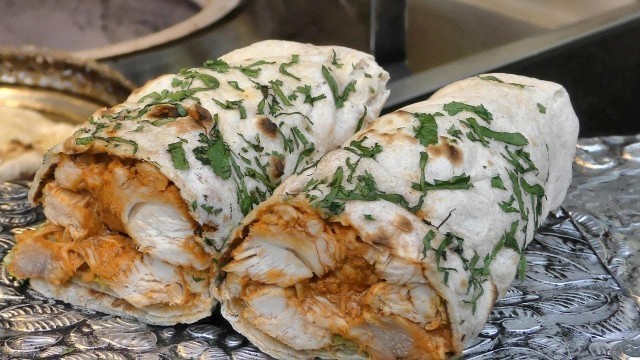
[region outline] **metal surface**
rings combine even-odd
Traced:
[[[603,265],[587,240],[580,233],[567,214],[562,211],[549,216],[526,251],[528,267],[525,280],[515,282],[504,298],[499,300],[480,336],[470,342],[464,354],[464,359],[634,359],[640,347],[640,313],[634,301],[628,297]],[[26,285],[8,276],[0,265],[0,354],[15,358],[85,359],[267,359],[265,355],[261,353],[242,336],[233,331],[219,313],[196,324],[171,327],[152,326],[75,307],[43,297]],[[5,184],[0,185],[0,256],[4,256],[14,243],[13,235],[43,220],[40,210],[31,206],[26,200],[27,184]],[[567,205],[573,209],[578,206],[573,202],[592,190],[579,185],[592,176],[591,183],[598,184],[605,178],[582,173],[581,164],[576,169],[576,182],[572,189]],[[636,146],[629,146],[625,138],[612,137],[593,142],[581,142],[582,147],[627,149],[622,156],[627,157],[636,154]],[[596,156],[595,164],[626,164],[629,160]],[[607,201],[607,193],[601,193],[598,198],[602,205]],[[618,276],[620,269],[611,267],[612,272]]]
[[[625,136],[582,139],[579,143],[576,159],[574,182],[567,195],[566,205],[571,211],[571,215],[595,250],[600,259],[617,279],[628,295],[640,305],[640,136]]]

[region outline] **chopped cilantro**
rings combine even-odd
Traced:
[[[313,96],[311,93],[311,86],[307,85],[303,85],[305,86],[298,86],[295,91],[302,94],[306,96],[305,97],[304,103],[307,103],[313,105],[315,102],[326,98],[326,95],[322,94],[317,96]]]
[[[217,60],[208,60],[204,62],[204,67],[211,70],[221,73],[225,73],[229,71],[230,67],[228,63],[220,59],[215,59]]]
[[[339,63],[339,58],[338,60],[336,52],[333,48],[332,53],[333,51],[332,57],[331,64],[335,66],[337,67],[335,68],[340,68],[344,65],[341,63]]]
[[[375,221],[375,219],[372,215],[368,214],[364,214],[363,216],[365,220],[370,221]]]
[[[359,141],[354,140],[350,143],[349,147],[346,147],[343,149],[362,157],[375,159],[375,156],[383,151],[382,146],[377,143],[370,147],[363,145],[363,142],[367,140],[366,136]]]
[[[237,81],[227,81],[228,84],[233,88],[239,91],[245,91],[239,85]]]
[[[75,144],[78,145],[87,145],[91,143],[95,140],[95,137],[91,136],[86,137],[78,138],[75,140]]]
[[[497,176],[491,178],[491,185],[494,189],[495,188],[506,190],[506,189],[502,180],[500,176],[499,175],[495,175]]]
[[[478,124],[475,118],[470,117],[461,122],[470,127],[475,137],[469,136],[470,132],[466,135],[473,141],[481,141],[485,147],[488,143],[485,138],[489,138],[516,146],[523,146],[528,144],[528,140],[523,135],[519,133],[497,132]]]
[[[218,128],[217,117],[216,115],[214,118],[214,124],[208,135],[200,134],[199,142],[204,144],[193,149],[193,152],[196,158],[205,165],[211,166],[215,174],[225,180],[231,177],[232,171],[230,161],[230,151],[227,145],[224,141]]]
[[[356,91],[355,86],[357,80],[353,80],[346,86],[341,95],[340,95],[337,84],[335,80],[331,74],[328,68],[323,65],[322,68],[322,73],[324,78],[327,82],[329,86],[333,96],[335,104],[337,108],[342,108],[350,93]]]
[[[512,195],[509,199],[508,201],[504,201],[499,204],[499,206],[504,212],[509,213],[517,213],[520,211],[514,207],[513,208],[513,204],[515,200],[514,196]]]
[[[275,80],[269,81],[270,85],[277,97],[281,100],[284,105],[288,106],[292,106],[292,104],[284,94],[280,87],[281,85],[282,87],[283,83],[281,80]]]
[[[457,139],[461,139],[460,136],[462,135],[462,131],[455,127],[455,125],[452,125],[447,131],[448,134],[453,137]]]
[[[302,80],[298,77],[292,74],[288,71],[288,68],[295,64],[299,63],[299,55],[295,54],[292,54],[292,57],[290,62],[281,64],[279,68],[279,72],[286,76],[290,77],[298,81]]]
[[[172,143],[168,145],[168,152],[170,153],[173,164],[175,169],[182,170],[189,169],[189,165],[187,161],[182,141],[177,141],[179,142]]]
[[[475,106],[467,104],[460,102],[453,101],[444,105],[443,110],[447,112],[451,116],[455,115],[463,111],[471,112],[475,114],[485,121],[489,123],[493,119],[492,115],[482,104]]]
[[[200,206],[203,210],[209,214],[212,214],[213,212],[214,207],[210,205],[205,204],[201,204]]]
[[[532,185],[528,184],[524,178],[520,178],[520,184],[523,191],[536,196],[541,197],[545,196],[544,188],[540,185],[538,184]]]
[[[261,70],[262,69],[257,66],[268,64],[274,64],[274,62],[268,62],[264,60],[259,60],[247,66],[240,66],[236,68],[242,72],[242,73],[251,78],[256,78],[259,74]]]
[[[539,103],[537,103],[537,107],[540,113],[545,114],[546,112],[546,107]]]
[[[494,76],[490,75],[486,75],[488,76],[478,76],[480,79],[490,81],[495,81],[495,82],[507,84],[515,86],[520,88],[524,88],[528,86],[526,85],[525,85],[517,83],[506,83],[498,78]]]
[[[363,114],[359,119],[354,133],[357,132],[361,130],[364,124],[364,120],[368,112],[368,108],[365,104],[364,106],[364,110]]]
[[[417,118],[419,122],[418,126],[414,127],[415,136],[420,142],[424,146],[434,145],[438,143],[438,130],[436,121],[435,116],[442,116],[443,114],[437,112],[433,114],[419,113],[412,114]]]
[[[216,89],[219,87],[219,83],[218,79],[211,75],[203,73],[193,70],[185,70],[180,72],[180,76],[181,75],[188,79],[196,79],[202,82],[206,89]]]
[[[470,181],[470,177],[464,173],[453,177],[449,180],[440,180],[434,179],[434,183],[432,184],[425,181],[423,184],[413,183],[411,187],[413,189],[425,193],[429,191],[436,190],[465,190],[474,186]]]
[[[243,105],[243,100],[233,100],[235,101],[226,100],[225,103],[222,102],[215,99],[212,99],[217,105],[224,109],[233,110],[238,110],[240,115],[240,119],[246,119],[247,116],[245,107]]]
[[[423,257],[424,255],[426,258],[426,254],[428,250],[435,250],[431,245],[431,241],[436,237],[436,233],[434,231],[430,229],[424,237],[423,240]]]
[[[523,220],[527,220],[527,213],[525,212],[524,201],[523,203],[521,188],[520,188],[518,176],[513,172],[508,172],[510,179],[512,183],[513,192],[517,201],[519,211]]]

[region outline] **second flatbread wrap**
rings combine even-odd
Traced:
[[[188,69],[153,80],[137,91],[123,104],[99,111],[73,136],[50,150],[37,174],[30,192],[30,200],[43,205],[47,222],[39,228],[16,236],[17,244],[5,260],[11,274],[20,278],[30,278],[34,288],[48,295],[79,305],[111,313],[135,316],[154,325],[196,321],[210,314],[215,301],[209,291],[210,278],[215,275],[217,257],[233,227],[257,204],[266,199],[285,177],[313,164],[321,155],[334,148],[377,116],[388,94],[385,86],[389,76],[368,54],[341,47],[324,47],[281,41],[265,41],[230,53],[217,60],[206,62],[203,68]]]
[[[278,188],[275,195],[252,211],[233,234],[228,254],[223,259],[225,277],[219,288],[223,315],[241,332],[264,351],[277,358],[309,358],[442,359],[462,352],[466,340],[474,338],[482,329],[496,300],[503,295],[517,274],[523,275],[526,267],[523,250],[548,212],[561,204],[571,180],[572,163],[579,125],[566,91],[559,84],[508,74],[490,74],[467,79],[447,86],[428,99],[383,116],[322,159],[317,166],[290,178]]]

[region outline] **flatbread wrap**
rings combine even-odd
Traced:
[[[368,54],[342,47],[322,47],[283,41],[265,41],[230,53],[216,60],[206,62],[203,68],[186,69],[177,74],[161,76],[134,92],[125,103],[99,111],[75,134],[50,150],[36,176],[30,191],[30,200],[43,206],[47,220],[41,227],[16,236],[17,244],[5,259],[6,267],[13,276],[30,279],[31,286],[46,295],[104,312],[137,317],[148,323],[164,325],[195,321],[209,315],[215,302],[210,293],[210,278],[216,275],[218,255],[234,226],[257,204],[267,198],[286,176],[311,165],[377,116],[388,94],[385,87],[389,76]]]
[[[503,295],[517,274],[525,274],[524,248],[547,213],[561,204],[571,180],[571,170],[579,124],[566,91],[558,84],[510,74],[486,74],[456,82],[435,93],[430,99],[408,106],[377,119],[338,148],[324,156],[316,166],[286,180],[269,199],[256,207],[233,233],[221,262],[223,271],[218,291],[222,312],[236,330],[244,334],[263,351],[279,359],[308,358],[442,359],[461,354],[465,342],[480,333],[496,300]]]

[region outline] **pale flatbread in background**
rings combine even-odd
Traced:
[[[0,106],[0,182],[31,179],[42,162],[43,157],[47,150],[65,138],[71,135],[77,127],[66,123],[54,122],[36,111],[6,106]]]

